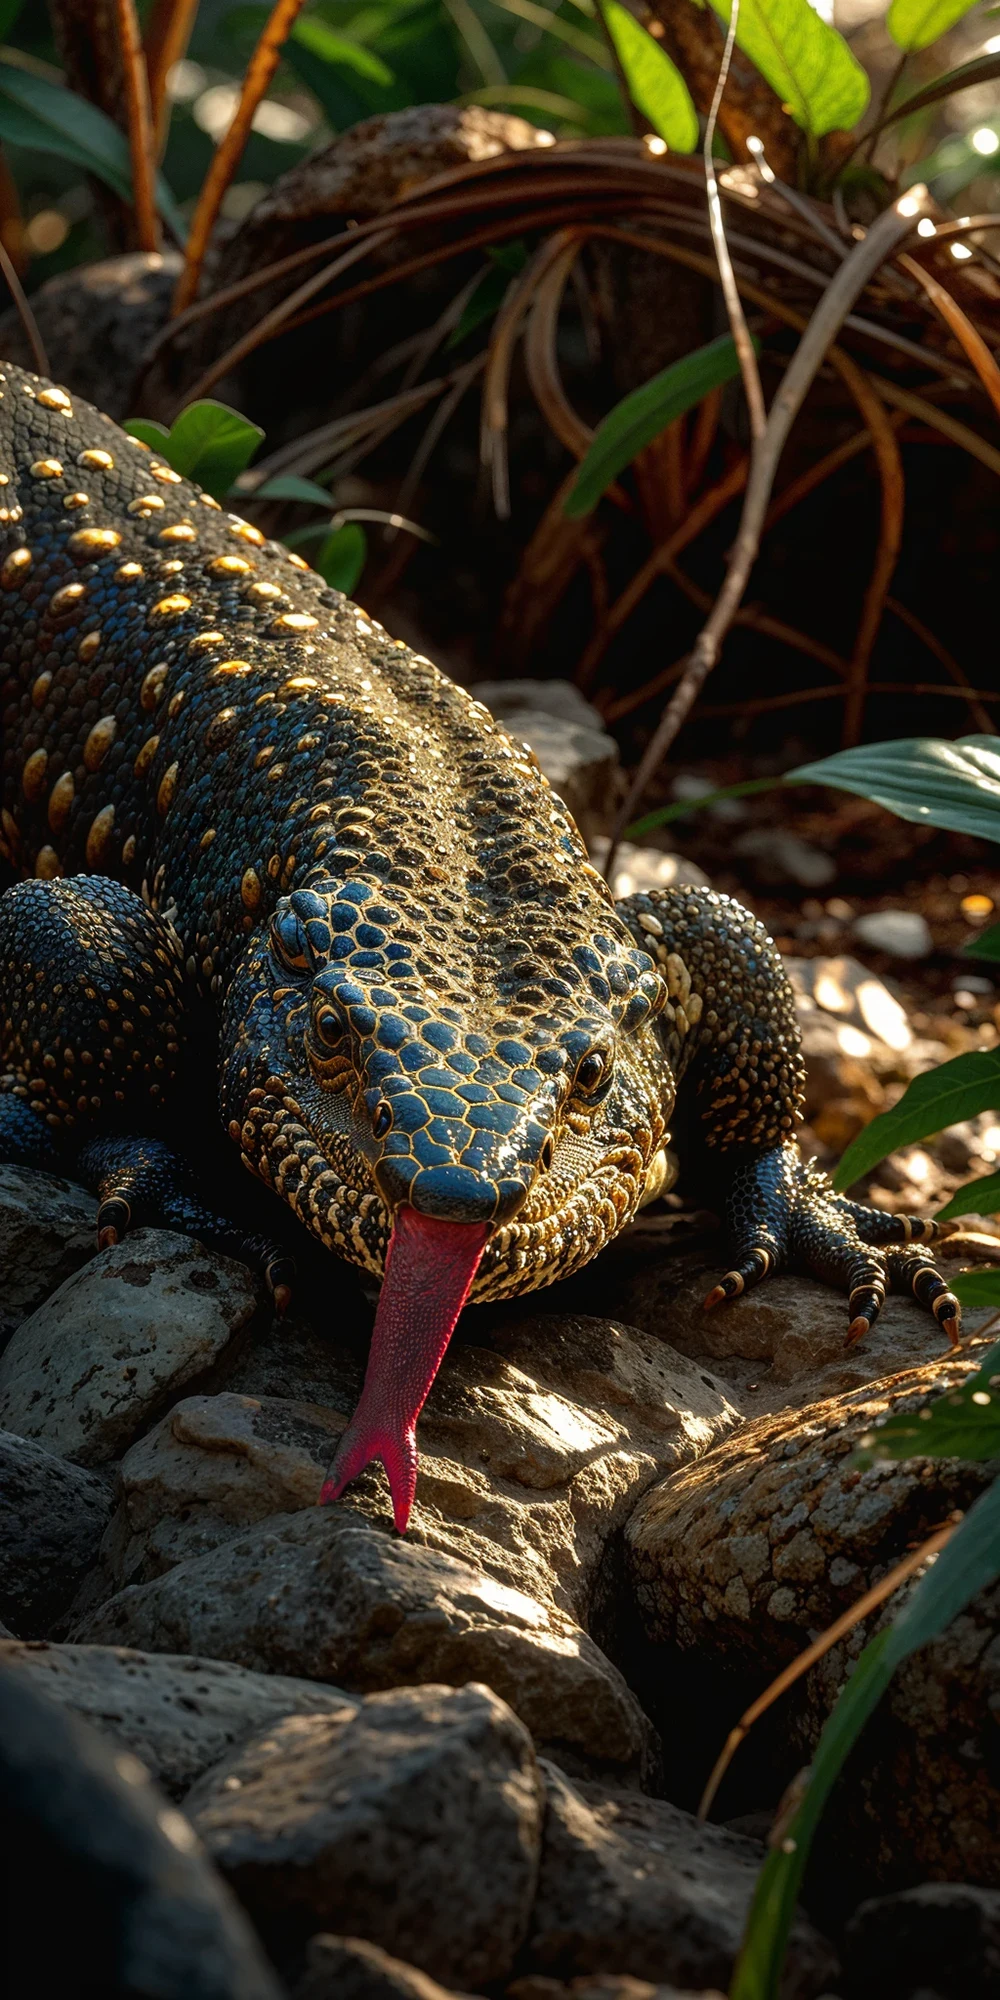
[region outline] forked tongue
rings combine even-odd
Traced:
[[[320,1494],[320,1505],[336,1499],[371,1460],[380,1459],[388,1476],[396,1530],[405,1532],[415,1492],[418,1458],[415,1435],[416,1423],[470,1289],[487,1240],[488,1224],[453,1223],[429,1217],[407,1205],[398,1210],[389,1246],[364,1384],[359,1404],[339,1447]]]

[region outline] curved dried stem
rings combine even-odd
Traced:
[[[143,39],[155,143],[156,157],[161,159],[167,138],[171,108],[167,87],[169,72],[173,64],[184,57],[198,9],[198,0],[154,0],[147,22]]]
[[[849,663],[844,657],[820,641],[768,613],[753,607],[742,607],[734,614],[733,625],[756,631],[812,658],[835,674],[842,684],[848,680]],[[708,613],[713,601],[710,593],[704,591],[672,560],[665,565],[665,572],[698,609]]]
[[[870,431],[863,429],[807,468],[803,473],[789,483],[772,502],[766,517],[764,527],[765,533],[845,464],[868,448],[873,443]],[[907,420],[902,412],[887,419],[894,431],[900,430]]]
[[[50,377],[51,371],[46,349],[33,312],[9,253],[0,238],[0,269],[7,284],[30,346],[38,374]]]
[[[762,437],[767,418],[757,361],[744,314],[727,243],[713,150],[718,114],[731,64],[739,18],[739,0],[730,0],[730,15],[721,63],[704,134],[703,154],[709,221],[729,323],[738,358],[748,407],[751,435],[755,441]]]
[[[997,733],[995,725],[973,689],[963,669],[936,635],[910,609],[891,596],[886,597],[886,609],[907,626],[941,664],[968,701],[971,715],[979,732],[988,734]]]
[[[116,25],[121,59],[132,178],[133,209],[137,244],[140,251],[158,250],[160,240],[155,191],[156,174],[151,110],[146,65],[134,0],[115,0]]]
[[[883,405],[869,378],[850,361],[840,371],[865,421],[874,448],[880,481],[882,500],[879,539],[850,663],[842,738],[845,746],[855,745],[860,737],[868,666],[901,547],[905,498],[905,481],[897,437]]]
[[[173,310],[176,315],[195,298],[209,241],[222,201],[243,152],[251,128],[253,117],[276,71],[282,47],[303,4],[303,0],[277,0],[248,65],[237,107],[228,129],[216,149],[196,206],[182,270],[175,294]]]
[[[946,1545],[962,1517],[955,1513],[947,1522],[937,1529],[897,1564],[788,1665],[750,1706],[730,1733],[711,1773],[699,1804],[698,1819],[704,1821],[707,1817],[721,1782],[733,1756],[753,1725],[780,1696],[859,1623],[877,1609],[911,1576]]]
[[[691,430],[686,470],[686,480],[689,491],[696,492],[701,483],[710,453],[717,434],[722,405],[722,391],[720,387],[708,392],[696,410]]]
[[[509,380],[516,342],[524,316],[532,302],[539,284],[552,267],[565,260],[569,246],[561,233],[540,244],[525,270],[513,280],[494,322],[488,348],[482,402],[481,461],[491,469],[495,509],[501,519],[508,519],[510,511],[509,480],[506,450]]]
[[[978,376],[996,412],[1000,417],[1000,368],[985,342],[952,295],[918,260],[904,253],[897,260],[921,286],[933,306],[962,347]]]
[[[1000,451],[967,426],[919,395],[903,388],[890,379],[879,376],[877,380],[880,396],[959,446],[1000,477]]]
[[[567,230],[563,235],[563,246],[536,286],[534,300],[524,339],[525,366],[532,392],[552,432],[578,462],[585,456],[593,440],[594,432],[576,413],[567,400],[559,374],[557,358],[558,320],[563,294],[583,242],[582,235]]]

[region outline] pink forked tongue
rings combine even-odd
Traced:
[[[389,1480],[396,1529],[402,1534],[406,1528],[415,1492],[418,1459],[415,1425],[470,1289],[487,1241],[488,1225],[453,1223],[429,1217],[407,1205],[398,1211],[390,1242],[361,1398],[321,1490],[320,1505],[339,1498],[347,1486],[373,1459],[381,1459]]]

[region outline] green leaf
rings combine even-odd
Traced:
[[[740,0],[736,41],[781,99],[797,124],[814,137],[855,126],[867,108],[871,92],[867,75],[838,31],[821,19],[808,0]],[[729,0],[712,0],[713,7],[728,26],[731,9]]]
[[[960,1055],[913,1079],[896,1105],[872,1120],[850,1144],[833,1177],[837,1189],[847,1188],[899,1146],[916,1143],[984,1110],[1000,1108],[1000,1050],[982,1050]]]
[[[931,105],[972,86],[994,81],[1000,76],[1000,55],[993,54],[975,58],[938,77],[932,82],[888,110],[876,128],[879,132]]]
[[[366,80],[383,88],[391,86],[395,80],[393,72],[375,51],[337,32],[315,15],[302,15],[296,21],[292,30],[292,40],[307,48],[324,63],[349,69]]]
[[[912,52],[924,49],[952,27],[976,4],[976,0],[892,0],[885,24],[891,36],[901,50]]]
[[[0,60],[0,140],[64,159],[98,177],[127,203],[132,201],[131,166],[128,143],[120,129],[101,110],[62,86],[12,64]],[[163,175],[157,175],[156,192],[158,209],[179,241],[185,241],[186,227]]]
[[[994,736],[969,736],[954,742],[929,738],[903,738],[845,751],[797,768],[786,775],[786,782],[818,782],[869,798],[904,819],[1000,842],[1000,741]]]
[[[600,0],[600,5],[632,102],[671,150],[685,154],[693,152],[698,145],[699,125],[696,109],[684,78],[659,44],[619,0]]]
[[[916,1456],[953,1457],[982,1462],[1000,1454],[1000,1344],[989,1350],[980,1369],[957,1389],[950,1390],[910,1412],[897,1411],[862,1437],[851,1462],[862,1467],[884,1459],[903,1460]]]
[[[994,924],[977,936],[969,940],[963,947],[963,955],[995,962],[1000,961],[1000,924]]]
[[[728,2000],[778,2000],[780,1979],[798,1892],[813,1836],[827,1798],[850,1751],[890,1681],[897,1664],[943,1630],[979,1591],[990,1584],[1000,1571],[1000,1482],[995,1482],[976,1502],[920,1581],[895,1620],[865,1647],[821,1734],[800,1803],[783,1830],[782,1840],[769,1854],[759,1875]]]
[[[253,499],[281,499],[321,505],[332,513],[333,505],[330,493],[317,483],[296,475],[279,475],[269,479],[253,491]]]
[[[958,1273],[952,1280],[952,1288],[962,1305],[971,1308],[1000,1309],[1000,1270],[986,1268]]]
[[[971,1181],[960,1187],[937,1213],[937,1221],[970,1215],[988,1216],[1000,1212],[1000,1172]],[[1000,1243],[998,1243],[998,1258],[1000,1258]]]
[[[604,419],[581,465],[563,510],[568,518],[581,518],[592,511],[606,490],[634,457],[672,422],[704,398],[706,393],[739,375],[739,364],[734,341],[727,333],[676,362],[623,399]]]
[[[356,585],[364,567],[367,556],[367,538],[359,524],[349,522],[329,534],[319,551],[313,565],[331,587],[342,590],[349,595]]]
[[[168,434],[162,426],[142,419],[130,420],[123,428],[159,451],[175,471],[199,483],[214,499],[224,499],[264,438],[262,429],[228,406],[212,399],[204,399],[187,406],[176,418]]]

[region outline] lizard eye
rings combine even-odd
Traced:
[[[613,1069],[613,1056],[609,1050],[595,1047],[585,1054],[578,1065],[574,1081],[574,1090],[592,1101],[610,1084]]]
[[[328,1003],[324,1003],[315,1009],[313,1017],[314,1029],[318,1040],[327,1051],[337,1048],[347,1032],[347,1025],[341,1011]]]
[[[270,942],[272,950],[283,966],[289,971],[305,971],[309,969],[309,963],[306,940],[302,924],[292,909],[286,905],[277,909],[271,918],[270,929]]]
[[[391,1128],[393,1121],[392,1106],[384,1099],[377,1105],[373,1116],[372,1125],[373,1134],[376,1139],[383,1137]]]

